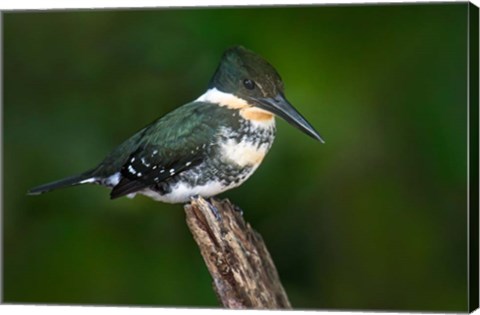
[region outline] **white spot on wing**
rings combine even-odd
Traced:
[[[143,164],[147,167],[148,167],[151,165],[147,162],[146,162],[144,158],[141,158],[142,164]]]

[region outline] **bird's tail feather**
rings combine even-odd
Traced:
[[[37,195],[42,194],[46,192],[60,188],[88,183],[92,183],[97,180],[92,176],[92,171],[88,171],[80,175],[73,176],[65,178],[52,182],[41,185],[33,188],[28,191],[27,195]]]

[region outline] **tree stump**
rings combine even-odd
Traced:
[[[208,269],[213,279],[213,287],[221,304],[226,308],[241,309],[247,308],[262,309],[290,309],[291,305],[281,283],[275,266],[260,234],[251,228],[250,224],[245,222],[241,213],[236,207],[227,200],[218,201],[212,198],[208,201],[198,196],[185,206],[186,220],[189,228],[199,248]],[[214,215],[217,210],[219,216]]]

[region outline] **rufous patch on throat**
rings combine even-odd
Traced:
[[[273,114],[267,111],[254,107],[248,107],[240,110],[240,114],[244,119],[252,121],[261,122],[266,122],[272,120],[274,116]]]
[[[215,88],[211,88],[206,93],[199,97],[196,101],[201,102],[207,102],[215,104],[226,107],[231,109],[235,109],[240,111],[240,115],[245,119],[250,121],[266,123],[271,122],[274,117],[272,113],[253,106],[246,101],[232,94],[222,92]]]

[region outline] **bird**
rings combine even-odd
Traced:
[[[164,203],[185,203],[199,196],[209,198],[241,185],[254,173],[271,147],[276,133],[275,116],[280,117],[309,136],[323,143],[323,139],[313,127],[289,102],[284,95],[284,83],[275,68],[261,56],[242,46],[234,46],[225,50],[204,94],[193,101],[177,108],[143,128],[115,148],[95,167],[83,173],[38,186],[28,191],[28,195],[38,195],[60,188],[84,184],[98,184],[111,189],[110,198],[114,199],[124,196],[131,198],[138,194],[143,195]]]

